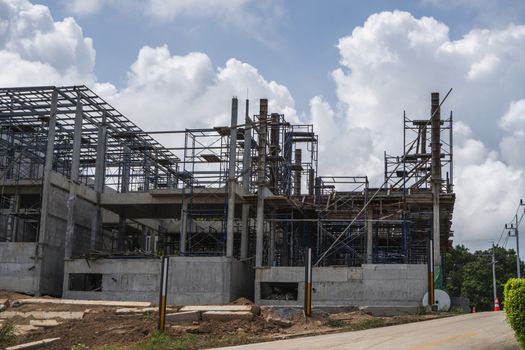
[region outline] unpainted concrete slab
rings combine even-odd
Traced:
[[[9,311],[5,311],[0,314],[0,319],[8,319],[13,317],[30,318],[42,320],[55,319],[59,318],[60,319],[82,319],[84,315],[84,312],[66,311],[33,311],[27,312]]]
[[[184,312],[180,312],[168,314],[166,316],[166,320],[171,323],[178,323],[195,322],[200,321],[201,317],[201,312],[197,311],[188,311]]]
[[[388,316],[411,315],[415,315],[418,310],[418,306],[365,306],[360,308],[360,310],[366,313],[370,314],[374,316]]]
[[[103,300],[87,300],[65,299],[58,299],[36,298],[29,298],[27,299],[19,299],[14,301],[13,304],[17,305],[26,304],[55,304],[78,305],[100,306],[117,307],[151,307],[152,303],[148,302],[117,301]]]
[[[7,347],[6,350],[27,350],[41,348],[51,344],[61,339],[59,338],[47,338],[49,339],[45,339],[28,343],[21,344],[15,346]]]
[[[180,310],[181,312],[190,311],[195,311],[204,312],[208,311],[225,312],[249,312],[255,314],[259,314],[261,308],[256,305],[189,305],[181,308]]]
[[[30,320],[29,323],[31,326],[47,328],[58,326],[60,324],[57,320],[53,319],[48,319],[50,320]]]
[[[202,313],[202,320],[211,320],[226,321],[239,319],[242,320],[252,320],[254,316],[253,312],[243,311],[232,312],[230,311],[207,311]]]

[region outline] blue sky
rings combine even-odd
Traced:
[[[442,109],[445,115],[454,110],[455,189],[457,200],[454,215],[455,242],[477,247],[499,238],[503,224],[511,219],[520,198],[525,198],[525,94],[525,0],[318,1],[196,0],[0,0],[0,86],[44,84],[86,84],[144,129],[176,129],[227,124],[231,95],[245,98],[247,89],[256,109],[258,98],[268,98],[271,111],[283,113],[289,121],[314,124],[320,139],[320,175],[367,175],[376,184],[382,180],[383,153],[400,154],[402,147],[402,114],[405,109],[411,118],[428,117],[430,92],[454,90]]]
[[[417,17],[431,16],[449,26],[451,39],[457,39],[473,28],[496,28],[506,26],[509,22],[524,23],[525,6],[523,1],[497,1],[487,4],[465,1],[412,1],[386,0],[359,1],[337,0],[323,1],[319,0],[263,1],[264,6],[251,3],[247,6],[266,21],[260,28],[262,40],[236,25],[221,23],[221,19],[193,16],[181,16],[167,22],[145,17],[140,11],[116,9],[109,6],[94,14],[75,13],[68,8],[66,0],[40,1],[49,7],[57,19],[73,15],[84,31],[85,35],[94,38],[98,60],[94,70],[98,78],[119,85],[125,84],[127,69],[135,59],[138,51],[144,45],[155,46],[167,44],[173,54],[182,55],[192,51],[204,52],[219,66],[232,56],[256,67],[265,78],[277,80],[289,88],[300,111],[307,111],[310,97],[320,94],[331,102],[335,103],[334,84],[329,73],[338,66],[339,53],[335,45],[342,36],[349,35],[356,26],[362,25],[371,14],[384,11],[401,10],[408,11]],[[493,17],[486,19],[484,12],[494,13]]]

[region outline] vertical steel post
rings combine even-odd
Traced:
[[[518,221],[518,217],[516,213],[515,220],[515,228],[516,244],[517,264],[517,278],[521,278],[521,268],[520,264],[519,245],[519,238]],[[523,203],[521,199],[520,202],[520,206],[524,204]]]
[[[373,209],[369,208],[368,211],[366,224],[367,232],[366,249],[367,253],[366,258],[366,263],[368,264],[372,264],[373,262],[373,213]]]
[[[181,256],[185,256],[186,252],[188,225],[188,204],[186,200],[183,200],[181,207],[180,231],[180,239],[179,248],[180,254]]]
[[[237,129],[238,105],[238,101],[235,96],[232,100],[231,120],[230,137],[229,156],[228,191],[228,204],[226,238],[226,257],[233,257],[234,226],[235,214],[235,187],[236,179],[235,175],[236,159]]]
[[[431,230],[429,238],[429,242],[428,267],[428,305],[431,306],[435,304],[434,278],[434,255],[433,257],[434,249],[434,245],[432,232]]]
[[[159,311],[158,330],[163,332],[165,328],[166,306],[167,289],[168,283],[168,279],[169,257],[167,256],[161,256],[161,269],[160,280]]]
[[[495,258],[495,249],[494,242],[492,242],[492,266],[493,284],[493,300],[495,304],[497,296],[496,278],[496,274],[495,263],[496,263]]]
[[[301,194],[301,183],[302,161],[302,149],[296,147],[295,152],[295,166],[294,187],[294,196],[300,196]]]
[[[309,317],[311,315],[312,301],[312,248],[308,247],[306,252],[305,267],[305,287],[304,308],[305,316]]]

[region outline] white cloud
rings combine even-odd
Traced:
[[[158,19],[167,20],[172,20],[179,16],[185,15],[193,17],[217,17],[226,19],[229,15],[233,19],[238,12],[243,12],[250,0],[229,0],[225,1],[207,0],[147,0],[147,13]]]
[[[89,83],[94,81],[93,69],[95,62],[95,52],[91,39],[84,36],[80,27],[73,18],[66,18],[62,21],[54,21],[48,8],[42,5],[34,5],[25,0],[0,0],[0,72],[1,70],[0,81],[1,85],[42,84],[59,84],[84,82]]]
[[[85,15],[92,15],[97,13],[101,11],[106,1],[102,0],[70,0],[66,5],[66,10],[71,13],[82,16]]]
[[[274,81],[266,81],[253,66],[234,59],[228,60],[224,67],[216,68],[205,53],[192,53],[182,56],[172,55],[167,46],[155,47],[145,47],[141,49],[135,62],[131,65],[126,86],[121,89],[106,85],[97,90],[145,129],[167,129],[171,130],[200,127],[208,127],[212,125],[228,125],[230,121],[230,107],[229,102],[233,95],[241,100],[240,115],[243,116],[242,102],[247,92],[256,98],[268,97],[270,111],[286,114],[287,119],[293,121],[297,119],[293,98],[287,88]],[[257,113],[258,101],[252,101],[251,114]]]
[[[418,19],[405,12],[395,11],[376,14],[369,17],[363,26],[355,28],[350,35],[339,39],[340,66],[331,73],[336,84],[338,103],[335,109],[316,97],[311,102],[311,118],[319,127],[320,141],[325,152],[319,156],[322,173],[336,173],[343,169],[349,174],[368,174],[376,184],[382,183],[383,163],[382,154],[384,149],[391,155],[402,154],[402,114],[405,108],[410,119],[428,118],[430,113],[430,92],[437,91],[443,96],[451,86],[454,90],[442,109],[442,117],[447,119],[449,108],[454,110],[455,129],[455,169],[457,201],[454,217],[457,240],[492,238],[501,231],[501,218],[507,219],[524,189],[524,161],[518,161],[520,149],[524,148],[525,118],[521,101],[513,103],[509,110],[509,101],[522,99],[522,83],[525,79],[525,68],[521,63],[525,58],[525,26],[511,25],[499,30],[475,29],[456,40],[450,40],[446,25],[432,18],[424,17]],[[333,119],[339,128],[333,129]],[[504,114],[501,123],[497,120]]]
[[[447,116],[448,107],[455,111],[455,151],[457,205],[454,217],[457,240],[462,240],[492,237],[501,230],[501,217],[507,217],[524,191],[524,163],[519,151],[525,147],[525,99],[522,92],[525,70],[525,26],[513,25],[498,30],[474,29],[458,40],[450,40],[446,25],[430,17],[416,18],[405,12],[394,11],[372,15],[363,25],[339,40],[340,66],[332,72],[338,101],[333,107],[319,95],[310,100],[310,117],[320,136],[320,174],[367,175],[377,182],[382,178],[384,149],[393,155],[402,153],[402,111],[406,108],[408,117],[420,119],[429,117],[430,91],[446,92],[452,86],[454,91],[445,105],[442,115]],[[181,55],[172,54],[167,46],[143,47],[129,69],[127,82],[121,88],[109,83],[98,83],[94,74],[95,52],[91,39],[85,37],[77,23],[70,18],[55,22],[47,7],[21,0],[0,0],[0,85],[6,85],[87,83],[145,129],[177,129],[229,124],[230,98],[237,95],[242,102],[247,93],[252,97],[251,114],[257,113],[258,105],[256,98],[269,97],[270,111],[284,113],[289,121],[298,121],[294,100],[286,86],[264,78],[255,67],[233,58],[218,68],[206,54],[197,52]],[[231,16],[228,12],[217,9],[211,14],[192,12],[200,6],[223,6],[204,2],[158,2],[158,6],[175,6],[170,10],[165,8],[166,21],[183,15]],[[96,3],[76,10],[91,14],[104,5],[100,0]],[[245,11],[249,0],[233,2],[232,11]],[[241,102],[240,115],[244,115]]]
[[[523,149],[525,149],[525,99],[521,99],[517,101],[511,101],[508,110],[500,121],[500,126],[510,134],[506,136],[500,141],[500,147],[503,158],[507,163],[516,167],[525,168],[525,159],[523,155]]]

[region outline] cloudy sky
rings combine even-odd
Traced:
[[[368,175],[376,183],[382,177],[383,151],[396,155],[402,149],[402,110],[411,118],[428,117],[430,92],[437,91],[443,95],[452,87],[453,92],[442,108],[446,116],[453,109],[455,120],[455,178],[457,201],[454,216],[455,241],[474,248],[487,246],[490,240],[499,240],[503,224],[512,218],[520,198],[525,197],[525,159],[521,150],[525,148],[525,2],[521,0],[478,0],[360,1],[161,0],[56,0],[52,1],[0,0],[0,86],[43,84],[87,84],[144,129],[176,129],[227,123],[231,96],[270,99],[270,110],[285,113],[288,120],[314,123],[320,136],[320,174]],[[511,240],[506,246],[515,247]]]

